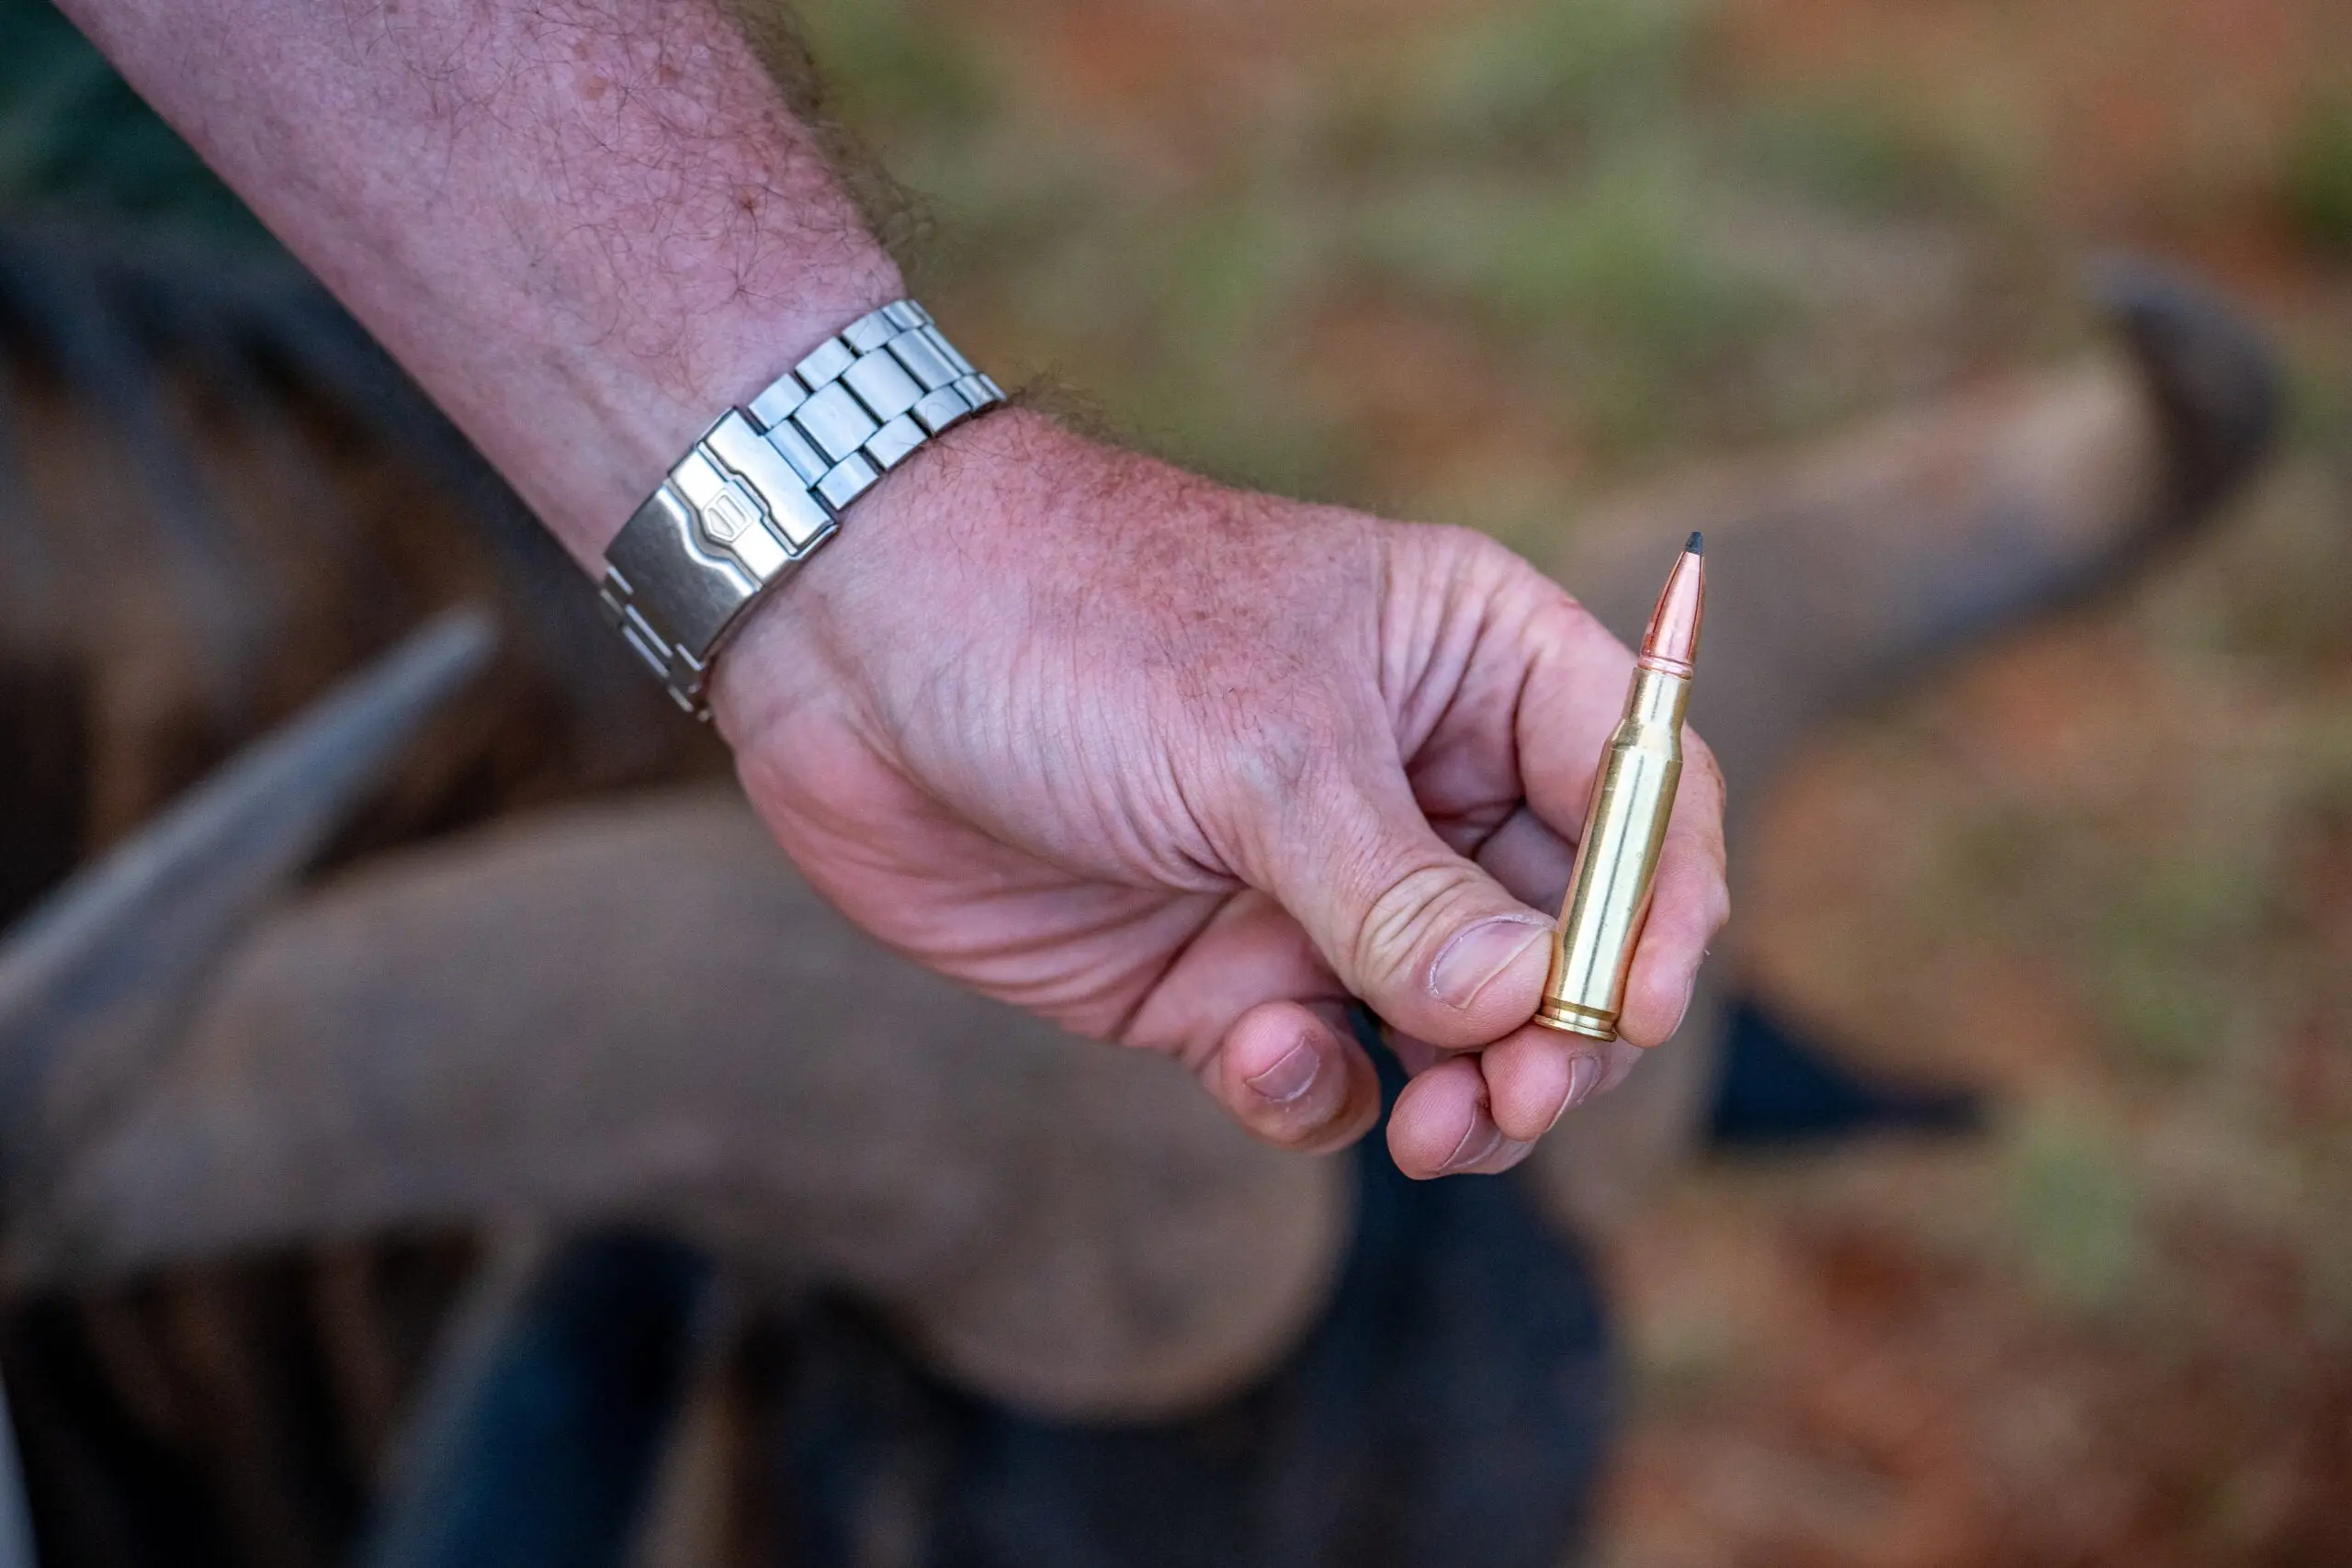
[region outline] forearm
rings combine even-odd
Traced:
[[[799,121],[721,0],[197,0],[176,5],[64,0],[64,6],[131,81],[401,360],[584,564],[591,564],[663,469],[720,410],[750,397],[830,332],[902,291],[898,274],[835,177],[815,130]]]

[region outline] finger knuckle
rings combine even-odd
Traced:
[[[1355,933],[1351,957],[1355,973],[1376,980],[1396,981],[1413,963],[1423,933],[1434,928],[1462,896],[1462,877],[1457,867],[1421,863],[1390,872],[1378,878],[1376,889],[1364,905],[1364,915]]]
[[[1321,783],[1344,751],[1345,730],[1331,704],[1295,699],[1263,703],[1237,724],[1237,731],[1225,750],[1228,766],[1245,797],[1257,806],[1292,807],[1317,796]]]
[[[1614,636],[1583,604],[1556,584],[1542,579],[1532,591],[1537,595],[1525,618],[1529,644],[1545,668],[1554,670],[1575,669],[1598,648],[1622,647]]]

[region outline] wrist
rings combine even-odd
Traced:
[[[591,435],[613,459],[601,467],[617,470],[600,487],[593,515],[545,511],[541,514],[593,575],[602,573],[606,547],[682,453],[729,409],[748,405],[765,389],[844,325],[905,295],[898,269],[877,245],[862,234],[843,247],[855,254],[804,278],[787,299],[761,302],[736,299],[680,324],[666,375],[653,375],[628,351],[606,344],[582,344],[573,382],[585,391],[579,412]]]
[[[876,638],[896,639],[905,622],[896,611],[910,602],[924,605],[924,621],[937,633],[966,596],[989,600],[1010,586],[1026,492],[1066,468],[1069,452],[1088,445],[1037,412],[1004,405],[956,425],[927,443],[856,502],[842,517],[839,533],[791,575],[752,604],[714,665],[708,694],[713,718],[724,738],[740,751],[776,730],[786,711],[816,696],[850,694],[876,673]],[[888,650],[893,659],[915,650],[897,645]]]
[[[839,532],[842,519],[891,474],[944,434],[1004,402],[1001,388],[970,363],[916,301],[900,299],[851,321],[739,407],[730,408],[687,446],[606,547],[599,595],[610,624],[643,660],[681,707],[707,721],[714,665],[753,606],[797,576]]]

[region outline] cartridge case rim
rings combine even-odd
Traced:
[[[1583,1008],[1552,998],[1547,998],[1532,1021],[1539,1025],[1560,1032],[1570,1032],[1605,1042],[1612,1042],[1618,1038],[1617,1022],[1619,1014]]]

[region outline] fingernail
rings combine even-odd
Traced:
[[[1466,1132],[1457,1147],[1440,1168],[1438,1175],[1451,1174],[1476,1165],[1494,1155],[1505,1141],[1499,1128],[1492,1121],[1477,1120]]]
[[[1561,1115],[1581,1105],[1591,1094],[1602,1078],[1605,1069],[1600,1058],[1589,1055],[1578,1055],[1572,1063],[1568,1090],[1561,1109]],[[1555,1115],[1554,1126],[1559,1119]]]
[[[1506,971],[1521,953],[1549,934],[1550,925],[1530,917],[1503,916],[1485,919],[1458,932],[1441,953],[1431,971],[1430,987],[1439,1000],[1456,1009],[1466,1009],[1487,985]]]
[[[1320,1057],[1309,1043],[1302,1039],[1271,1066],[1244,1081],[1255,1093],[1271,1102],[1280,1104],[1291,1102],[1303,1096],[1313,1084],[1320,1069]]]

